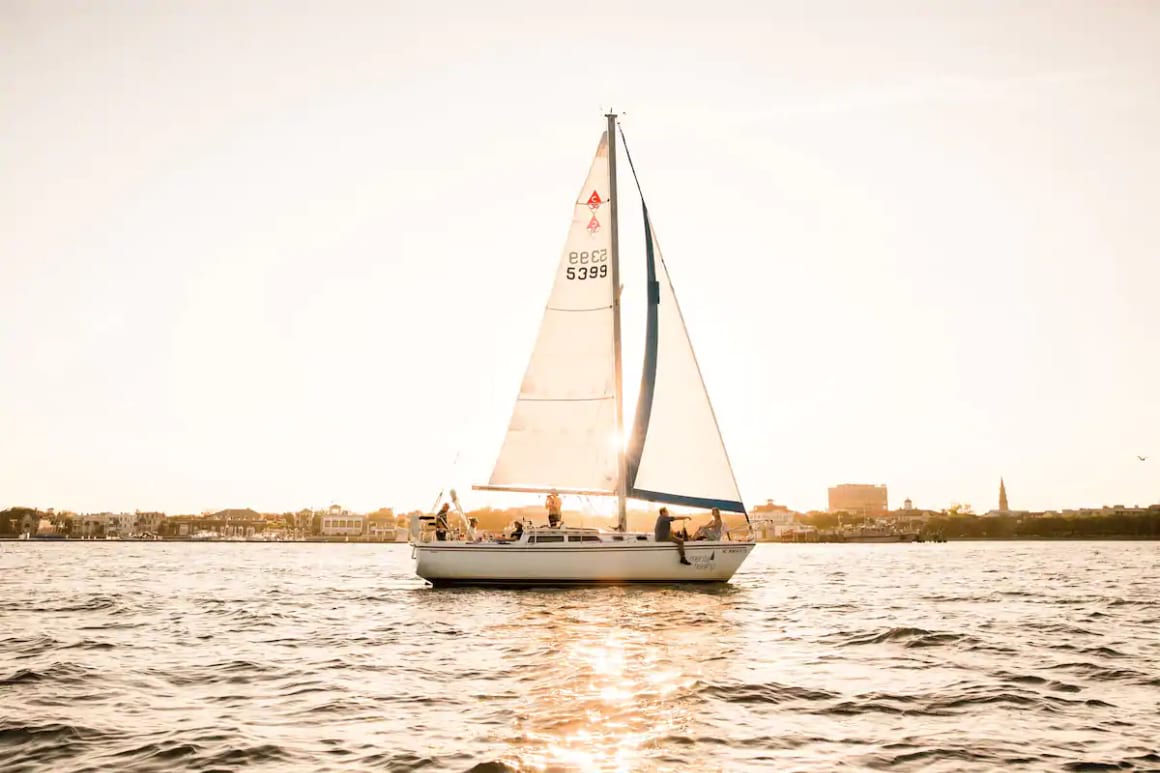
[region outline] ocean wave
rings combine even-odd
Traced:
[[[116,760],[116,766],[122,768],[130,766],[147,770],[153,767],[152,763],[157,763],[161,769],[169,769],[176,761],[202,754],[204,747],[197,744],[179,740],[162,740],[164,741],[151,742],[103,755],[102,759]]]
[[[1025,623],[1025,627],[1049,633],[1060,633],[1072,636],[1099,636],[1098,632],[1078,626],[1056,621],[1045,622],[1037,621],[1030,621]]]
[[[484,762],[478,763],[469,768],[467,773],[521,773],[518,769],[514,768],[503,762],[489,760]]]
[[[103,743],[115,739],[116,735],[82,725],[59,722],[23,722],[0,719],[0,769],[15,770],[19,766],[34,765],[49,769],[58,769],[62,761],[86,754]]]
[[[64,684],[75,684],[83,682],[94,672],[91,668],[72,662],[55,662],[47,666],[35,669],[22,669],[5,678],[0,680],[0,685],[15,685],[46,681]]]
[[[932,714],[932,712],[918,710],[903,706],[897,706],[885,701],[861,700],[841,701],[834,705],[814,710],[812,713],[820,715],[833,715],[846,717],[880,713],[898,715],[923,713]]]
[[[289,751],[278,745],[266,743],[247,746],[233,747],[197,758],[185,760],[185,766],[192,770],[209,770],[241,768],[251,765],[273,765],[290,762],[295,758]]]
[[[997,754],[993,752],[966,749],[962,748],[929,747],[907,752],[899,753],[884,759],[879,757],[883,765],[890,767],[911,765],[915,763],[922,763],[924,767],[939,762],[970,763],[995,767],[1030,764],[1042,759],[1024,754]]]
[[[1079,686],[1034,675],[1020,675],[1003,672],[996,672],[995,676],[1005,681],[1021,685],[1029,685],[1040,686],[1050,690],[1072,693],[1080,692],[1083,688]]]
[[[126,597],[119,594],[96,594],[78,601],[73,601],[51,606],[39,605],[27,607],[28,611],[61,613],[78,612],[90,612],[103,611],[111,613],[121,613],[129,610],[131,605],[126,602]]]
[[[0,678],[0,686],[8,686],[25,683],[40,681],[47,678],[39,672],[29,669],[22,669],[5,678]]]
[[[1100,681],[1129,681],[1140,682],[1147,679],[1147,675],[1142,672],[1127,668],[1113,668],[1090,662],[1066,662],[1045,667],[1052,670],[1062,670],[1080,674]]]
[[[416,771],[436,766],[436,760],[429,756],[410,753],[401,753],[386,757],[383,761],[383,767],[387,770],[396,771]],[[494,770],[503,771],[505,767],[494,768]],[[471,768],[475,770],[478,766]]]
[[[277,679],[290,674],[275,664],[264,664],[256,661],[238,660],[231,660],[217,663],[188,665],[180,669],[164,668],[153,668],[146,671],[148,675],[167,681],[174,686],[179,687],[213,684],[242,684]]]
[[[72,643],[62,645],[61,649],[101,650],[110,650],[116,648],[117,645],[107,641],[101,641],[89,639],[83,639]]]
[[[25,658],[55,649],[61,643],[52,636],[41,634],[32,636],[11,636],[0,639],[0,652],[7,653],[16,657]]]
[[[846,637],[838,641],[838,646],[860,646],[893,642],[901,642],[907,647],[933,647],[954,644],[970,644],[978,641],[975,637],[965,634],[933,631],[915,627],[893,627],[884,631],[853,634],[838,634]]]
[[[83,742],[97,740],[107,737],[105,733],[86,726],[52,722],[46,723],[23,723],[0,718],[0,747],[30,743]]]
[[[838,697],[836,693],[777,683],[765,684],[728,684],[724,685],[710,684],[702,686],[699,693],[733,703],[762,703],[777,704],[789,701],[809,701],[828,700]]]

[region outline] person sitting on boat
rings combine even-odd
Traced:
[[[524,529],[523,522],[517,519],[512,529],[511,538],[512,541],[518,541],[522,538]]]
[[[549,527],[556,528],[560,526],[562,519],[561,515],[562,503],[556,489],[552,489],[545,500],[545,504],[548,514]]]
[[[709,523],[700,527],[695,533],[693,540],[703,540],[720,541],[724,532],[724,524],[719,509],[715,507],[711,510],[713,520]]]
[[[685,556],[684,540],[672,533],[672,522],[680,520],[689,520],[689,516],[670,516],[666,507],[661,507],[655,524],[654,537],[654,542],[674,542],[677,546],[681,564],[691,565]]]
[[[449,530],[449,513],[450,503],[444,503],[436,515],[435,520],[435,533],[437,541],[445,541]]]

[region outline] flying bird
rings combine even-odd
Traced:
[[[1137,459],[1140,461],[1146,461],[1148,458],[1149,457],[1137,455]]]

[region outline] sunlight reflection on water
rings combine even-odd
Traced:
[[[701,670],[717,676],[724,665],[718,657],[720,641],[698,634],[696,625],[720,619],[724,611],[718,601],[722,588],[708,594],[669,589],[617,589],[618,603],[585,610],[583,606],[586,590],[563,591],[556,597],[564,611],[547,625],[527,630],[530,637],[543,640],[545,650],[558,654],[537,665],[522,728],[529,744],[515,759],[521,767],[539,770],[559,768],[593,771],[627,771],[640,769],[647,750],[684,733],[695,720],[689,704],[680,697],[692,694]],[[687,610],[675,609],[678,616],[688,617],[692,630],[676,632],[673,610],[658,609],[655,603],[675,599],[689,602]]]

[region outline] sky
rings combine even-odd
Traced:
[[[539,2],[0,2],[0,503],[85,511],[155,509],[176,513],[245,506],[273,512],[338,503],[356,510],[427,507],[445,486],[457,485],[467,506],[521,504],[517,498],[467,491],[488,478],[520,384],[571,215],[609,107],[621,120],[742,493],[750,505],[771,498],[801,511],[826,507],[826,487],[844,482],[887,483],[892,505],[996,507],[1000,475],[1016,510],[1160,502],[1160,5],[1149,2],[833,2],[550,4]],[[625,382],[639,378],[641,322],[630,301],[641,294],[639,228],[625,215]]]

